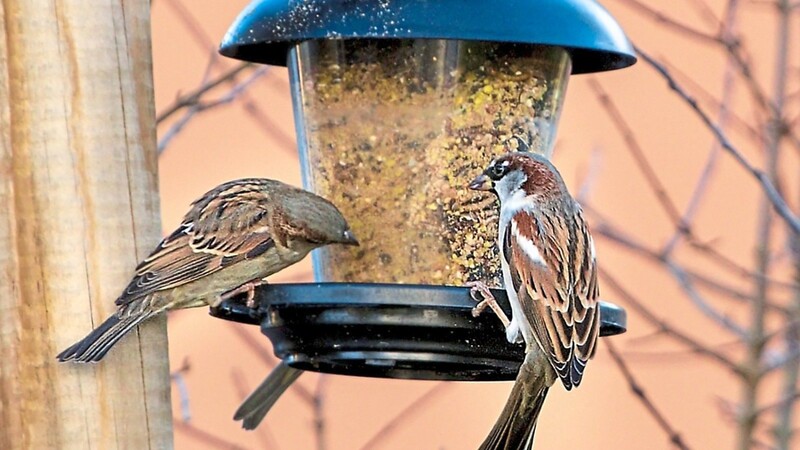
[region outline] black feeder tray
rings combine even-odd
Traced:
[[[243,296],[232,299],[211,310],[213,316],[241,323],[260,324],[262,332],[271,340],[276,355],[295,368],[312,371],[348,375],[405,379],[483,381],[513,380],[524,357],[523,345],[507,343],[502,324],[489,308],[476,319],[471,313],[475,303],[468,288],[441,286],[353,283],[304,283],[300,284],[268,284],[256,289],[257,309],[245,307]],[[617,335],[626,331],[626,312],[611,303],[600,302],[601,336]],[[495,298],[510,317],[510,307],[504,290],[492,289]]]

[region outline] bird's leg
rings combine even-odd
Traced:
[[[470,295],[478,304],[473,308],[472,313],[473,317],[478,317],[488,306],[496,314],[505,328],[508,328],[510,321],[505,313],[499,305],[490,290],[486,284],[480,281],[472,281],[465,283],[466,286],[471,288]]]
[[[256,307],[255,300],[255,288],[266,283],[266,281],[262,279],[250,281],[232,290],[226,292],[220,295],[219,302],[221,302],[232,298],[242,293],[247,293],[245,306],[252,309]]]

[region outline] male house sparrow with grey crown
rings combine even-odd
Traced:
[[[332,203],[311,193],[271,179],[250,178],[227,182],[213,189],[194,202],[177,230],[162,240],[153,252],[137,266],[134,277],[116,301],[117,311],[87,336],[56,356],[59,361],[96,362],[102,359],[113,345],[140,323],[167,310],[204,306],[217,306],[223,300],[247,291],[250,307],[254,300],[254,288],[266,277],[299,261],[315,248],[334,243],[357,245],[357,241],[342,215]]]
[[[599,329],[598,288],[594,245],[579,205],[570,195],[559,172],[547,159],[531,153],[508,153],[492,160],[484,172],[469,184],[469,189],[494,191],[500,200],[499,245],[504,284],[512,308],[512,320],[508,320],[484,285],[477,284],[473,289],[485,298],[474,310],[476,314],[489,305],[505,323],[507,339],[511,342],[525,341],[526,355],[503,411],[480,449],[532,449],[536,423],[549,387],[559,378],[568,391],[580,384],[588,361],[595,352]]]

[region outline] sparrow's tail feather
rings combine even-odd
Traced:
[[[103,358],[113,345],[117,343],[121,338],[137,325],[158,313],[158,311],[150,311],[137,315],[127,316],[123,318],[113,315],[91,332],[84,338],[63,351],[56,358],[62,362],[69,361],[82,362],[98,362]]]
[[[255,429],[267,414],[271,408],[280,397],[288,388],[304,371],[289,367],[286,363],[282,361],[273,370],[268,376],[244,401],[237,410],[234,416],[234,420],[243,420],[243,428],[249,430]]]
[[[536,425],[549,388],[545,373],[549,368],[536,367],[533,358],[528,359],[532,355],[530,351],[521,367],[506,404],[500,416],[488,436],[480,446],[478,450],[527,450],[532,449]]]

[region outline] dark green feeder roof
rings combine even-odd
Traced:
[[[619,69],[632,65],[636,60],[632,46],[618,24],[606,10],[593,0],[298,0],[254,0],[239,16],[227,32],[220,46],[220,53],[228,57],[273,65],[285,65],[289,46],[300,41],[315,39],[353,39],[376,38],[399,39],[452,39],[560,46],[565,48],[571,53],[573,74]]]

